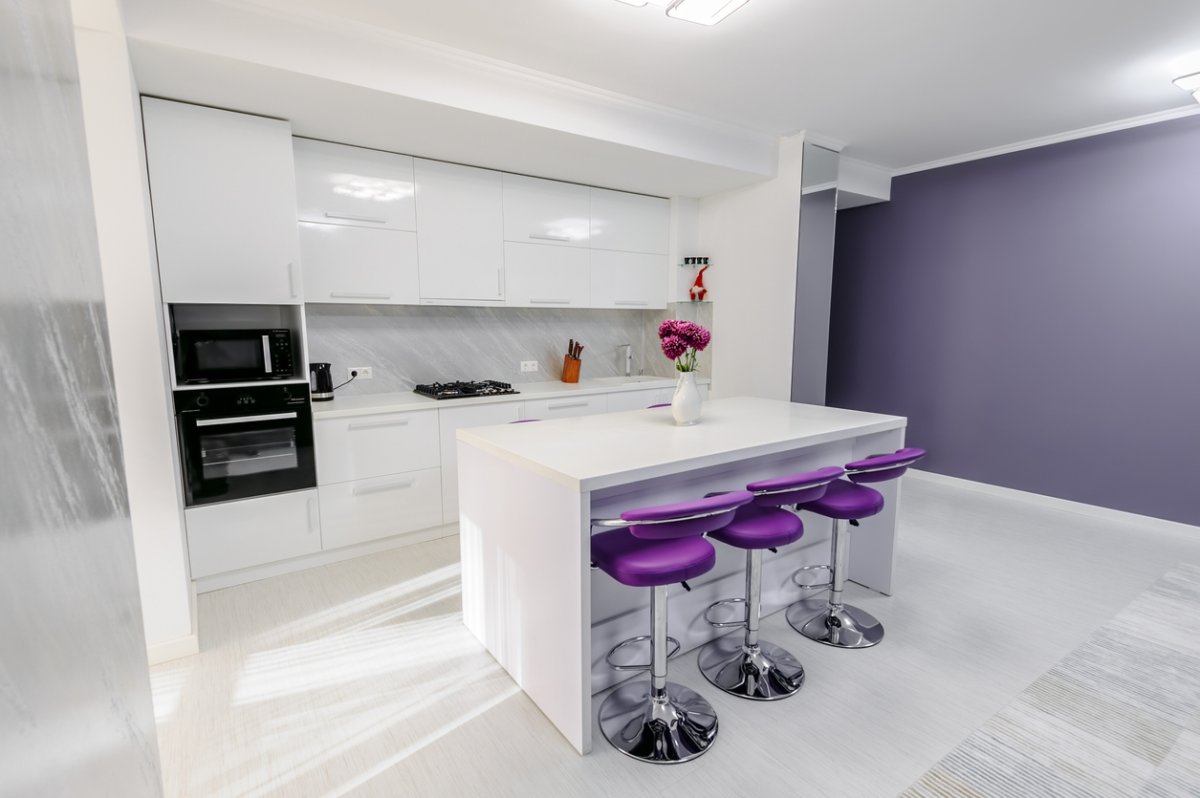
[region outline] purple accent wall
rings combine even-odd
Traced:
[[[909,416],[908,441],[930,451],[922,469],[1200,526],[1200,117],[1192,117],[903,176],[894,179],[890,202],[839,213],[832,298],[828,404]]]

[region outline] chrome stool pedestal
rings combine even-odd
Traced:
[[[746,599],[729,599],[713,603],[705,613],[705,619],[714,626],[745,626],[745,635],[730,635],[714,640],[702,647],[698,657],[698,665],[705,678],[725,692],[745,698],[765,701],[782,699],[795,693],[803,686],[805,675],[803,666],[790,652],[769,642],[759,640],[761,608],[762,549],[748,549],[747,554],[746,577]],[[742,621],[716,622],[708,617],[710,611],[719,605],[742,602],[745,606],[745,615]]]
[[[869,612],[842,602],[849,545],[849,535],[845,520],[834,519],[831,565],[827,567],[831,573],[831,582],[819,585],[800,585],[805,589],[831,588],[828,600],[808,599],[790,605],[785,613],[790,625],[807,638],[823,644],[841,648],[865,648],[877,645],[884,637],[884,627]],[[804,570],[823,569],[827,566],[812,566]]]
[[[668,651],[666,600],[666,586],[652,587],[651,609],[653,633],[650,637],[652,654],[650,666],[610,665],[619,670],[651,670],[651,681],[637,680],[620,685],[612,691],[599,709],[599,724],[604,737],[619,751],[638,760],[660,763],[686,762],[703,754],[715,741],[718,727],[716,712],[708,701],[691,689],[667,680],[667,662],[673,652]],[[610,651],[609,658],[619,647],[645,637],[626,640]]]

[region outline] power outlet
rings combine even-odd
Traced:
[[[349,379],[366,380],[373,379],[372,367],[367,366],[360,367],[348,367],[346,378]],[[355,372],[357,372],[357,376],[355,377]]]
[[[520,372],[524,373],[531,372],[537,372],[539,369],[538,361],[534,360],[529,361],[520,361],[519,368],[520,366]]]

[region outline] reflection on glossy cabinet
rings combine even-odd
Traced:
[[[304,280],[305,302],[320,303],[417,304],[419,299],[416,234],[404,231],[301,222],[299,230]]]
[[[591,307],[635,309],[665,308],[667,296],[667,256],[663,255],[602,250],[591,250],[591,279],[590,302]]]
[[[511,242],[581,247],[588,246],[590,232],[590,192],[587,186],[505,173],[503,177],[504,239]]]
[[[415,231],[415,195],[412,157],[369,149],[296,137],[293,141],[296,177],[298,218],[303,221]]]
[[[502,192],[500,172],[416,158],[414,171],[416,187],[420,289],[422,301],[431,304],[493,304],[504,300]]]
[[[506,304],[510,306],[535,307],[588,307],[590,290],[589,253],[586,249],[506,242],[505,257]]]
[[[669,247],[670,202],[666,199],[591,187],[590,208],[590,243],[592,248],[667,255]]]
[[[300,304],[302,300],[296,221],[296,199],[290,124],[283,121],[153,98],[143,98],[143,115],[150,186],[163,299],[172,303]]]

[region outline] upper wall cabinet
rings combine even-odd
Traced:
[[[591,248],[666,255],[669,249],[670,225],[670,202],[666,199],[595,188],[590,188],[590,242]]]
[[[387,229],[372,229],[348,225],[301,222],[299,232],[303,266],[304,301],[312,303],[383,304],[417,304],[419,299],[416,233]]]
[[[502,178],[503,188],[504,237],[509,242],[585,247],[589,246],[590,228],[590,188],[584,186],[505,173]]]
[[[298,218],[302,221],[415,231],[416,225],[413,157],[296,137],[294,144]]]
[[[170,303],[299,304],[302,300],[296,220],[296,197],[290,124],[283,121],[146,97],[142,101],[150,186],[163,299]]]
[[[502,183],[500,172],[416,158],[414,168],[416,190],[418,237],[418,252],[421,302],[427,304],[492,304],[504,302]]]

